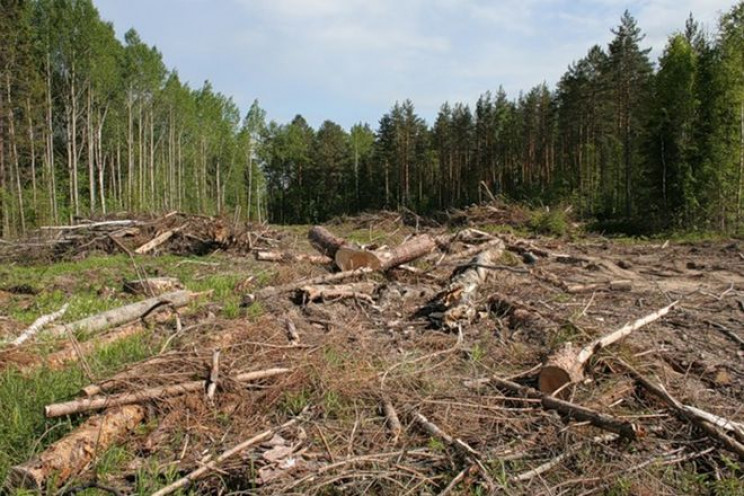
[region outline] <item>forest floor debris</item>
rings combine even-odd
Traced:
[[[0,294],[0,478],[17,488],[26,473],[30,484],[65,493],[87,486],[86,494],[105,494],[103,487],[137,495],[188,487],[197,492],[244,491],[253,494],[326,494],[332,492],[391,494],[476,494],[499,491],[509,494],[620,494],[741,493],[744,383],[744,260],[741,240],[680,242],[610,240],[599,236],[545,237],[530,234],[526,219],[493,203],[431,221],[407,214],[379,213],[330,222],[324,229],[357,252],[390,253],[423,235],[430,239],[401,265],[334,272],[332,258],[320,258],[307,238],[310,226],[235,225],[216,219],[176,214],[150,219],[104,219],[76,226],[45,229],[27,239],[3,245]],[[65,325],[151,299],[155,280],[168,280],[198,296],[179,309],[167,304],[150,315],[135,311],[133,333],[118,327],[104,333]],[[617,340],[593,347],[573,380],[552,395],[538,391],[540,367],[571,343],[578,349],[661,309],[669,311]],[[39,317],[57,312],[66,303],[69,307],[56,323],[62,334],[42,326],[17,347],[11,343]],[[87,449],[83,457],[73,452],[75,470],[61,471],[40,461],[59,456],[71,440]],[[95,405],[100,411],[44,418],[43,407],[66,402]],[[117,416],[117,431],[99,445],[90,441],[108,416]],[[143,255],[136,250],[148,243],[155,245]],[[280,257],[255,257],[270,250]],[[52,358],[66,349],[65,360]]]

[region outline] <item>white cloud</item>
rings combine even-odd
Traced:
[[[231,0],[227,2],[164,0],[153,2],[146,0],[96,0],[96,4],[125,19],[124,25],[151,26],[141,32],[145,40],[162,48],[167,60],[194,81],[212,80],[216,89],[229,88],[239,102],[250,102],[256,97],[267,106],[270,116],[284,121],[301,111],[316,126],[326,117],[348,125],[361,119],[374,123],[397,100],[410,97],[430,122],[444,100],[474,102],[480,93],[503,84],[512,96],[544,81],[553,86],[571,62],[583,57],[593,44],[607,45],[626,7],[637,18],[639,26],[647,35],[645,43],[654,47],[653,56],[659,56],[669,34],[683,28],[689,11],[713,29],[719,13],[730,8],[731,0],[277,0]],[[172,24],[174,12],[179,21],[190,16],[189,29],[163,29]]]

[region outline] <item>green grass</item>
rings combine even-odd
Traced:
[[[82,387],[90,383],[79,364],[73,364],[61,370],[50,370],[43,366],[25,375],[12,367],[0,372],[0,438],[0,480],[4,480],[9,467],[27,460],[53,442],[65,435],[85,417],[64,417],[56,419],[44,419],[43,407],[48,404],[68,400],[77,394]],[[129,363],[137,362],[157,352],[157,344],[140,335],[124,339],[109,346],[98,349],[86,359],[95,378],[103,378],[111,375]]]
[[[35,295],[11,294],[0,308],[0,314],[26,326],[42,315],[57,311],[64,303],[69,303],[69,310],[59,322],[69,322],[132,302],[141,300],[142,296],[130,295],[121,291],[123,281],[140,275],[177,277],[190,291],[213,291],[210,299],[220,303],[224,318],[240,318],[240,295],[235,290],[235,285],[252,274],[256,275],[255,288],[263,286],[274,274],[264,266],[255,272],[254,261],[216,256],[193,258],[170,256],[155,257],[139,256],[135,258],[136,267],[126,255],[95,256],[79,261],[27,266],[11,264],[0,266],[1,290],[26,284],[36,291]],[[48,420],[43,417],[43,407],[48,404],[72,399],[90,381],[78,362],[60,370],[51,370],[44,367],[22,374],[12,366],[0,371],[0,481],[4,479],[10,466],[26,461],[52,443],[68,433],[88,416],[74,416]],[[110,376],[127,365],[141,360],[158,352],[160,344],[149,331],[98,349],[86,357],[95,381]],[[95,469],[100,476],[115,472],[135,456],[120,445],[107,450],[97,462]],[[141,494],[149,494],[151,490],[166,484],[169,476],[158,474],[157,467],[146,467],[140,470],[136,491]],[[37,352],[42,355],[53,351],[55,342],[42,334],[36,337]],[[247,318],[256,318],[263,313],[260,304],[254,304],[247,312]],[[288,401],[288,408],[293,409],[303,403],[302,395]],[[87,336],[77,336],[82,340]]]

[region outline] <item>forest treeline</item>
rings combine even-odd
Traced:
[[[214,90],[208,81],[196,90],[180,81],[177,71],[166,68],[162,54],[130,29],[121,43],[90,0],[0,0],[0,227],[3,237],[15,236],[35,226],[120,211],[158,212],[172,209],[284,223],[309,223],[363,210],[405,208],[426,214],[481,201],[494,195],[535,204],[571,204],[581,217],[636,230],[691,229],[741,233],[744,227],[744,1],[723,14],[714,33],[704,32],[692,17],[670,37],[657,64],[651,62],[642,31],[628,11],[621,18],[608,47],[592,46],[584,58],[571,64],[554,90],[543,83],[511,100],[502,89],[482,94],[472,107],[465,103],[443,103],[431,127],[418,115],[411,100],[395,103],[374,128],[360,122],[347,131],[329,119],[314,130],[301,115],[285,124],[270,122],[256,101],[243,117],[232,99]]]

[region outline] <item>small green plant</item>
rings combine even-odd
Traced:
[[[533,214],[529,224],[531,228],[538,233],[547,235],[558,236],[564,236],[568,230],[568,223],[565,212],[560,209],[553,209],[551,210],[542,210]]]
[[[428,442],[428,446],[430,450],[437,452],[441,452],[445,451],[445,444],[440,439],[432,437],[430,437]]]
[[[300,414],[306,406],[307,407],[310,403],[310,399],[311,395],[310,391],[306,389],[299,390],[301,391],[287,392],[285,393],[280,403],[280,407],[288,416],[295,416]]]
[[[471,349],[469,354],[469,358],[470,362],[475,364],[479,363],[484,358],[486,354],[486,350],[479,344],[481,343],[476,343]]]

